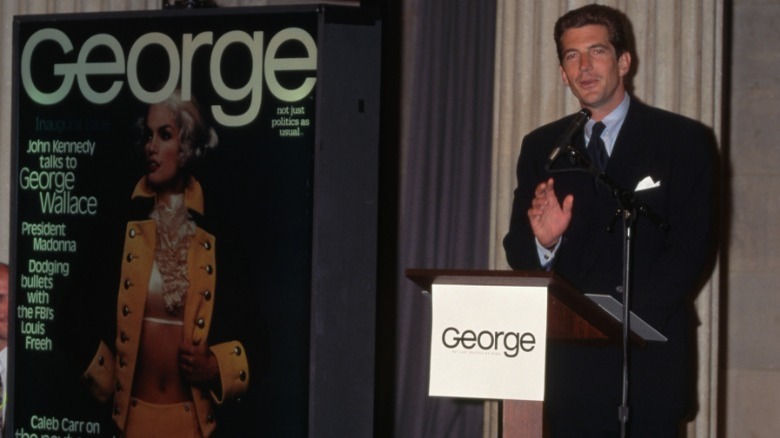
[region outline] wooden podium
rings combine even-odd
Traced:
[[[431,292],[433,284],[501,286],[538,286],[540,282],[546,286],[548,291],[547,338],[551,341],[569,341],[599,343],[621,342],[623,336],[621,323],[562,278],[551,272],[464,270],[407,269],[406,276],[427,292]],[[503,400],[501,412],[501,429],[503,438],[537,438],[543,436],[543,401]],[[644,346],[645,341],[635,333],[631,333],[631,344],[637,346]]]

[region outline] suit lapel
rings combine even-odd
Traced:
[[[594,179],[584,174],[578,179],[579,183],[572,182],[571,192],[575,194],[575,207],[586,205],[591,207],[587,210],[581,208],[575,213],[581,216],[576,225],[577,229],[572,232],[585,240],[579,243],[585,246],[589,256],[575,262],[581,265],[582,272],[591,272],[597,269],[596,263],[605,259],[600,256],[605,251],[613,250],[605,242],[606,227],[610,224],[613,215],[620,207],[618,200],[613,197],[609,189],[602,183],[597,183],[598,187],[594,186]],[[651,137],[645,130],[645,105],[633,99],[616,141],[605,171],[624,190],[633,190],[638,182],[637,178],[643,178],[642,172],[647,172],[648,164],[654,160],[655,148]],[[614,222],[614,228],[611,233],[615,236],[608,239],[622,239],[622,216]],[[578,137],[576,144],[577,148],[587,154],[583,135]]]
[[[657,149],[651,132],[647,132],[645,120],[647,107],[636,99],[632,99],[627,115],[616,140],[615,145],[606,170],[611,177],[624,189],[633,191],[639,181],[637,178],[642,178],[649,175],[642,175],[642,172],[647,172],[647,168],[654,162]]]

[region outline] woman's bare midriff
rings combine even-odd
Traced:
[[[182,340],[183,326],[166,324],[144,320],[133,386],[133,396],[150,403],[166,404],[183,402],[191,400],[192,396],[188,385],[182,380],[178,361],[178,349]]]

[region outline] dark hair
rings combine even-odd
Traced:
[[[588,25],[600,25],[607,28],[609,41],[615,49],[617,58],[625,52],[629,51],[630,43],[629,39],[630,37],[629,26],[627,18],[623,13],[616,9],[607,6],[595,4],[590,4],[577,9],[572,10],[560,17],[556,22],[554,30],[554,35],[559,62],[562,62],[563,56],[562,37],[565,31],[572,28],[579,28]]]

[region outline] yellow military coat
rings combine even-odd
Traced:
[[[143,319],[156,242],[156,227],[153,219],[127,222],[120,280],[117,302],[117,328],[114,352],[102,341],[83,378],[88,384],[92,393],[101,401],[108,401],[113,397],[113,418],[119,428],[124,430],[130,405],[134,402],[131,393]],[[216,278],[215,237],[198,226],[188,252],[188,273],[190,284],[184,308],[184,340],[197,345],[208,338],[216,294]],[[192,397],[201,431],[204,436],[209,436],[215,429],[214,405],[237,397],[246,392],[249,381],[249,368],[246,353],[241,342],[236,340],[209,346],[219,365],[221,388],[220,393],[192,386]],[[203,215],[203,197],[201,185],[193,178],[185,191],[185,203],[188,209]],[[153,197],[154,195],[143,178],[136,186],[132,197]]]

